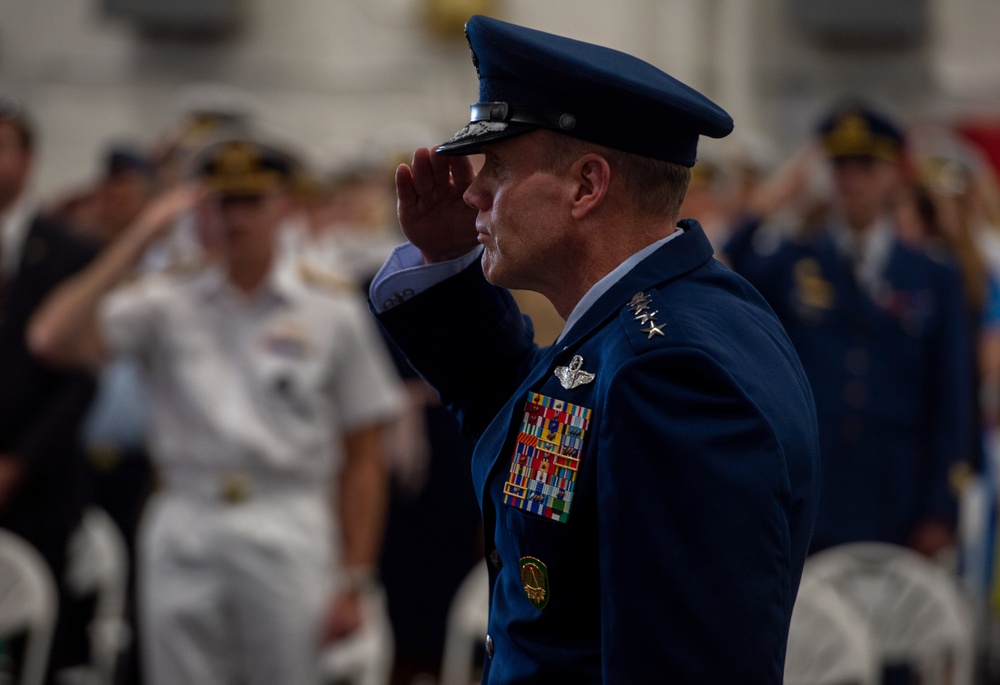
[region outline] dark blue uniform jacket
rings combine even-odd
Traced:
[[[865,539],[905,545],[915,525],[924,520],[955,521],[957,503],[949,487],[948,467],[967,456],[975,423],[972,386],[973,364],[959,275],[953,266],[894,240],[875,295],[855,284],[850,267],[828,230],[822,228],[798,240],[786,239],[761,251],[755,223],[749,223],[736,232],[726,249],[732,267],[751,281],[774,308],[796,347],[815,394],[820,430],[823,484],[813,549]]]
[[[67,538],[78,524],[84,505],[84,467],[78,439],[79,426],[94,393],[94,380],[89,372],[58,369],[43,363],[29,353],[26,340],[27,327],[31,316],[42,301],[59,283],[85,267],[96,253],[95,247],[65,233],[64,227],[49,220],[38,219],[33,222],[25,240],[17,273],[0,287],[0,454],[10,455],[24,463],[25,478],[16,494],[0,514],[0,526],[21,535],[38,548],[60,578],[65,559]]]
[[[813,399],[795,351],[768,305],[748,283],[712,258],[712,248],[697,223],[684,221],[685,233],[657,250],[607,291],[555,346],[540,350],[508,291],[487,284],[478,265],[379,315],[382,324],[458,415],[467,431],[480,437],[473,459],[473,475],[483,514],[490,569],[490,636],[484,683],[780,683],[789,619],[814,521],[818,480],[818,447]]]

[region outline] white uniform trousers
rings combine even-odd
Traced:
[[[315,685],[318,681],[319,630],[331,587],[333,529],[327,496],[317,491],[264,493],[235,504],[168,490],[151,501],[143,526],[139,560],[140,626],[147,685]]]

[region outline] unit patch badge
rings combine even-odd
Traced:
[[[564,523],[568,520],[584,437],[589,424],[591,409],[532,392],[526,404],[523,419],[516,441],[508,479],[504,486],[504,502],[516,508],[536,514],[548,519]]]
[[[524,590],[529,601],[535,609],[541,610],[547,605],[549,598],[548,576],[546,565],[535,557],[525,556],[520,559],[520,574]]]

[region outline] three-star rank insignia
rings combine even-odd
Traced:
[[[528,399],[512,457],[508,478],[504,486],[504,504],[562,523],[568,522],[585,435],[590,421],[591,409],[532,392]]]
[[[650,311],[651,303],[651,297],[641,291],[633,296],[626,306],[634,315],[635,320],[639,322],[641,332],[646,333],[649,340],[655,335],[664,336],[664,330],[665,324],[657,324],[655,318],[659,311]],[[642,326],[648,326],[643,329]]]
[[[549,600],[549,583],[546,565],[535,557],[526,556],[519,559],[520,573],[523,588],[529,601],[536,610],[543,610]]]

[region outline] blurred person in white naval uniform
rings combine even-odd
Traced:
[[[385,511],[386,479],[380,449],[381,428],[397,414],[400,396],[398,381],[359,296],[277,257],[274,238],[286,210],[290,160],[274,149],[244,137],[214,144],[197,161],[202,186],[178,188],[153,202],[136,223],[88,269],[49,299],[33,322],[28,338],[33,350],[53,361],[77,365],[97,363],[108,354],[136,356],[144,371],[151,398],[150,448],[164,486],[149,507],[140,540],[140,603],[147,681],[150,685],[193,684],[305,685],[317,682],[320,646],[354,633],[362,623],[363,593],[374,579]],[[202,268],[149,276],[115,290],[145,250],[183,212],[194,208],[200,221],[213,221],[222,235],[220,262]]]

